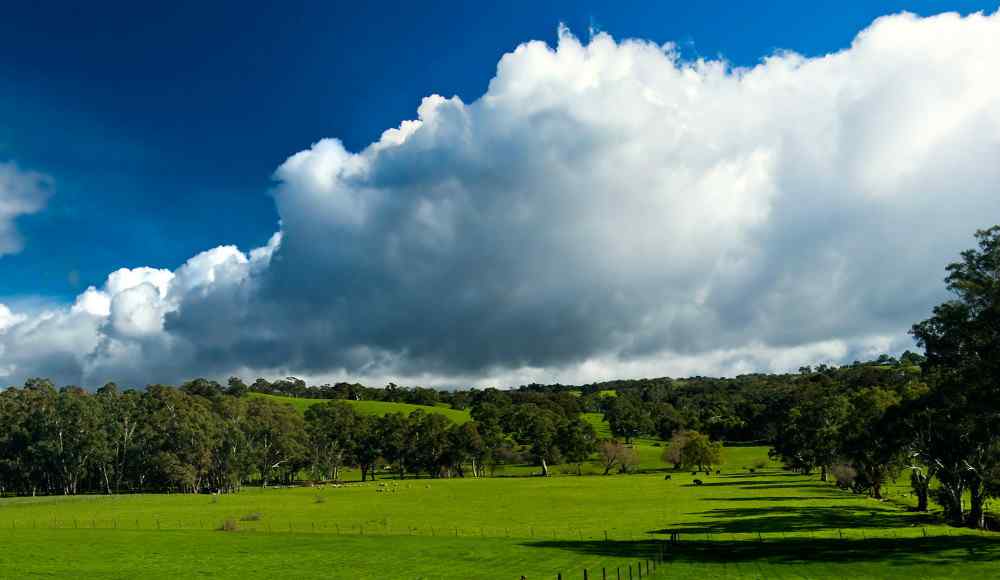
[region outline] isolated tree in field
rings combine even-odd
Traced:
[[[608,423],[612,434],[617,437],[623,437],[626,443],[630,443],[633,438],[652,432],[653,426],[651,416],[639,398],[630,394],[624,394],[616,397],[608,398],[607,407],[604,418]]]
[[[712,466],[721,464],[723,460],[723,446],[721,442],[714,442],[706,435],[693,431],[686,431],[677,433],[664,453],[664,459],[678,467],[706,471],[711,471]]]
[[[638,450],[634,445],[626,446],[626,447],[619,463],[619,473],[632,473],[638,469],[640,462],[640,455]]]
[[[600,442],[598,446],[598,453],[604,470],[603,474],[608,475],[613,468],[620,463],[625,453],[626,447],[623,443],[615,439],[608,439]]]
[[[938,464],[938,477],[946,513],[955,521],[963,516],[963,487],[969,492],[970,508],[966,521],[974,527],[983,527],[985,523],[984,503],[1000,489],[996,477],[1000,464],[1000,331],[1000,225],[975,233],[979,247],[962,252],[962,259],[947,266],[946,285],[956,298],[936,306],[931,317],[913,326],[911,333],[926,352],[925,372],[932,378],[934,391],[927,398],[928,408],[934,409],[934,423],[927,459]]]
[[[664,462],[672,464],[675,469],[681,469],[683,462],[682,452],[690,433],[694,431],[678,431],[673,433],[669,442],[663,451],[662,458]]]
[[[604,475],[607,475],[617,466],[620,473],[626,473],[630,472],[638,465],[639,459],[638,453],[633,446],[626,445],[616,439],[602,440],[598,446],[598,452],[601,463],[604,468]]]
[[[713,465],[720,465],[723,461],[723,447],[721,441],[712,441],[708,436],[696,431],[690,431],[681,451],[681,467],[688,469],[693,468],[705,471],[711,471]]]

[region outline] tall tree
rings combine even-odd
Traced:
[[[964,510],[962,506],[963,488],[969,492],[970,508],[965,520],[974,527],[983,527],[985,523],[984,505],[997,489],[996,473],[1000,464],[1000,445],[997,438],[1000,431],[1000,225],[976,232],[978,247],[963,252],[960,260],[947,266],[946,286],[956,297],[935,307],[931,317],[914,325],[911,332],[926,353],[925,372],[932,378],[935,391],[928,398],[937,416],[930,446],[934,451],[930,460],[939,464],[938,478],[941,483],[946,510],[953,519],[962,518]]]

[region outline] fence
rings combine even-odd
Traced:
[[[600,568],[600,580],[639,580],[656,577],[658,570],[662,570],[665,561],[662,545],[657,555],[652,558],[636,559],[634,563],[616,565],[613,569],[607,565]],[[582,568],[582,580],[597,580],[598,576],[595,567],[593,576],[589,568]],[[570,580],[571,576],[557,572],[556,580]],[[527,580],[528,576],[522,575],[520,580]]]

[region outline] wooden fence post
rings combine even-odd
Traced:
[[[585,569],[583,571],[583,580],[589,580],[588,571],[589,570]]]

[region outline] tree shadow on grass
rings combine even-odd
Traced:
[[[760,470],[753,473],[746,472],[734,473],[725,473],[713,475],[713,477],[722,478],[734,478],[747,479],[765,477],[785,477],[806,478],[810,477],[799,473],[788,472],[773,470]]]
[[[657,534],[682,533],[696,534],[715,533],[765,533],[815,531],[837,529],[868,529],[903,528],[938,523],[937,519],[931,515],[904,512],[894,508],[881,505],[866,506],[862,508],[855,506],[800,506],[779,505],[775,506],[748,508],[720,508],[708,510],[699,514],[705,521],[680,523],[663,529],[650,531]]]
[[[699,487],[738,487],[742,489],[754,490],[759,489],[778,489],[785,488],[808,489],[821,489],[827,491],[831,489],[830,485],[823,483],[814,483],[792,482],[771,479],[767,479],[756,481],[747,481],[744,479],[734,479],[730,481],[719,481],[710,479],[704,482]],[[694,487],[695,483],[685,484],[686,487]]]
[[[775,496],[719,497],[701,497],[697,501],[722,502],[782,502],[793,501],[800,502],[805,501],[828,500],[841,500],[845,501],[859,498],[858,497],[845,494],[817,494],[806,496]]]
[[[923,538],[829,539],[814,539],[804,538],[758,541],[682,541],[675,544],[652,540],[636,541],[541,541],[524,543],[529,547],[561,549],[597,557],[636,558],[653,558],[662,553],[667,562],[712,563],[738,563],[765,562],[773,564],[884,562],[890,565],[924,565],[967,564],[971,562],[989,562],[1000,559],[1000,537],[964,535],[960,536],[940,536]]]

